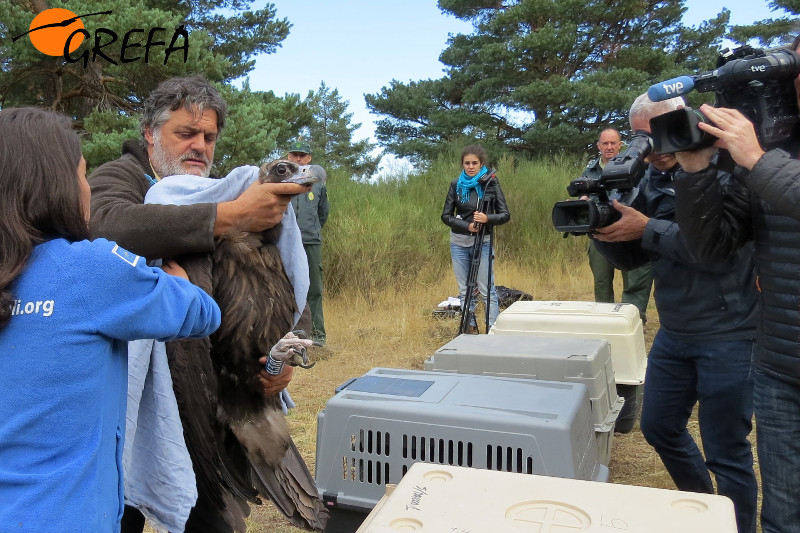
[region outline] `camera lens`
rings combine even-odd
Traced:
[[[689,107],[685,107],[654,117],[650,121],[655,152],[665,154],[696,149],[709,146],[717,139],[713,136],[697,128],[699,123],[709,123],[708,119],[699,111]]]

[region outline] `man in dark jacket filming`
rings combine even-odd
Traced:
[[[621,271],[623,283],[623,289],[621,299],[622,303],[631,303],[637,306],[643,322],[646,322],[646,312],[652,285],[652,273],[649,263],[633,271]],[[590,239],[587,252],[589,264],[594,280],[594,293],[596,302],[615,302],[614,291],[614,283],[615,269],[596,248],[594,241]],[[610,159],[618,155],[622,144],[619,132],[613,128],[607,128],[602,131],[596,144],[600,154],[597,158],[589,163],[580,177],[596,180],[601,178],[603,169]]]
[[[709,262],[723,260],[754,244],[759,293],[758,332],[753,359],[754,404],[757,426],[757,440],[763,497],[761,524],[763,533],[800,533],[800,207],[800,165],[797,148],[800,139],[796,133],[785,145],[791,152],[776,148],[765,152],[758,140],[752,123],[740,111],[703,105],[700,109],[712,124],[699,124],[700,129],[718,138],[714,147],[676,154],[684,168],[676,182],[678,208],[677,216],[689,246],[700,260]],[[721,180],[714,151],[718,148],[726,149],[737,164],[733,180]],[[800,76],[786,83],[793,83],[800,104]],[[792,50],[800,53],[800,36],[792,44]]]
[[[681,230],[675,220],[674,175],[680,168],[672,154],[649,154],[650,167],[638,185],[631,207],[614,202],[622,218],[608,227],[598,228],[594,238],[598,248],[616,268],[631,269],[652,261],[656,305],[661,325],[650,350],[644,388],[641,428],[646,439],[656,450],[679,490],[714,493],[710,472],[714,472],[719,494],[729,497],[734,503],[739,533],[755,533],[757,489],[749,437],[752,427],[752,382],[750,378],[750,361],[755,330],[755,310],[756,294],[751,248],[743,248],[726,260],[710,265],[701,265],[687,247]],[[655,103],[642,94],[632,105],[629,115],[632,130],[650,131],[649,119],[683,106],[683,99],[677,98]],[[703,454],[687,430],[687,424],[695,404],[699,404],[698,414]]]

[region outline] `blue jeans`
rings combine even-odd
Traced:
[[[487,283],[490,288],[489,327],[494,324],[499,313],[498,299],[494,284],[494,277],[493,270],[489,281],[489,265],[490,243],[487,241],[482,244],[480,263],[477,276],[477,285],[484,302],[486,305]],[[459,297],[463,309],[464,299],[471,260],[472,248],[450,244],[451,256],[454,271],[459,290]],[[476,302],[473,297],[470,311],[474,312]],[[481,319],[478,323],[485,323]]]
[[[800,385],[793,384],[761,371],[758,366],[754,364],[754,405],[756,417],[758,456],[761,475],[763,496],[761,516],[762,533],[800,533]]]
[[[685,343],[660,329],[653,342],[648,358],[641,418],[641,428],[647,442],[653,446],[679,490],[706,493],[714,492],[709,470],[715,474],[719,494],[729,497],[734,503],[739,533],[756,533],[757,483],[754,475],[752,450],[748,437],[752,429],[753,397],[753,384],[750,370],[753,342],[749,340],[700,343]],[[705,459],[686,427],[695,403],[699,403],[698,419]]]

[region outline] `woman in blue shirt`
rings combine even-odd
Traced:
[[[89,188],[79,140],[65,116],[35,108],[11,108],[0,111],[0,291],[0,524],[19,532],[118,531],[123,505],[121,459],[124,439],[127,380],[127,341],[144,338],[208,337],[220,324],[220,310],[208,295],[187,281],[185,271],[170,261],[161,269],[148,267],[145,260],[104,239],[88,241]]]

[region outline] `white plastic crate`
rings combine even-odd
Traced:
[[[594,339],[559,337],[543,337],[523,335],[464,335],[457,337],[438,349],[424,363],[424,370],[505,377],[522,378],[583,383],[588,389],[598,448],[599,461],[607,466],[610,461],[614,425],[625,401],[617,395],[608,342],[602,339]]]
[[[407,532],[430,533],[453,532],[486,533],[510,532],[551,533],[583,532],[594,533],[623,532],[672,533],[737,533],[733,503],[723,496],[578,480],[470,469],[461,467],[418,463],[412,466],[397,486],[388,491],[358,529],[356,533],[384,533]]]
[[[616,383],[624,385],[640,385],[644,383],[647,359],[642,324],[638,309],[633,304],[620,304],[579,301],[520,301],[513,304],[499,314],[496,322],[489,332],[490,335],[532,335],[554,337],[565,336],[583,338],[600,338],[609,342],[614,373]]]
[[[582,384],[379,368],[375,368],[341,388],[318,415],[315,478],[320,495],[330,508],[368,512],[383,495],[385,484],[398,482],[412,464],[420,462],[454,465],[483,469],[606,481],[609,469],[599,462],[586,386]]]

